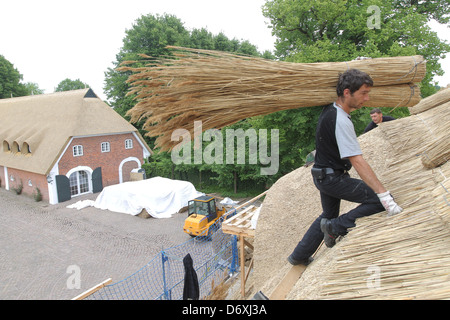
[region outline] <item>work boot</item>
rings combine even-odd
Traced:
[[[322,217],[320,224],[320,228],[321,230],[324,234],[324,239],[325,245],[329,248],[333,247],[335,245],[337,236],[332,231],[332,229],[331,220],[323,218]]]
[[[295,266],[301,264],[306,266],[310,264],[314,259],[312,257],[306,258],[308,259],[303,259],[299,260],[294,258],[291,254],[287,259],[289,263]]]

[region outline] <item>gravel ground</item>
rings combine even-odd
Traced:
[[[129,276],[141,268],[163,249],[182,243],[191,238],[181,230],[187,213],[179,213],[168,219],[142,218],[131,215],[102,210],[91,207],[80,210],[65,207],[80,200],[95,199],[97,194],[78,197],[62,204],[52,205],[42,202],[37,202],[23,194],[19,196],[14,193],[0,188],[0,299],[8,300],[63,300],[70,299],[109,278],[115,283]],[[79,290],[75,287],[78,283],[73,279],[79,274]]]

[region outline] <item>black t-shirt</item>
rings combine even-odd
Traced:
[[[331,168],[337,170],[350,170],[352,166],[348,158],[349,157],[362,154],[354,129],[353,124],[349,115],[335,104],[331,104],[324,108],[319,118],[316,130],[316,151],[314,167],[321,168]]]
[[[378,125],[373,122],[373,121],[368,124],[369,125],[365,128],[364,133],[365,133],[377,127]],[[396,119],[390,116],[382,116],[382,122],[385,122],[394,120]]]

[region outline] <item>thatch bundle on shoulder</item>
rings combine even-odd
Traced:
[[[128,81],[132,87],[130,93],[137,96],[138,104],[128,112],[133,122],[146,118],[144,128],[150,136],[158,136],[155,144],[163,150],[170,150],[176,143],[171,140],[171,134],[176,129],[188,129],[193,137],[194,121],[202,121],[203,130],[214,128],[218,129],[249,117],[268,114],[282,110],[323,105],[333,102],[336,97],[336,86],[339,74],[349,69],[354,68],[367,72],[374,80],[374,87],[371,92],[371,101],[366,106],[387,107],[411,107],[420,101],[420,91],[415,84],[424,78],[426,71],[425,62],[422,56],[395,57],[355,60],[346,62],[306,63],[293,63],[276,61],[215,51],[174,47],[170,47],[172,56],[155,58],[143,55],[141,61],[125,62],[119,70],[133,72]]]

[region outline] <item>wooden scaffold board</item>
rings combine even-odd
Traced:
[[[245,285],[246,281],[253,266],[253,257],[250,261],[247,271],[245,271],[245,249],[246,245],[252,252],[254,249],[253,245],[244,238],[254,238],[255,230],[251,228],[251,220],[253,216],[257,211],[257,207],[253,205],[250,205],[234,216],[224,221],[222,225],[222,232],[235,235],[239,237],[239,254],[241,278],[241,293],[242,297],[245,297]]]

